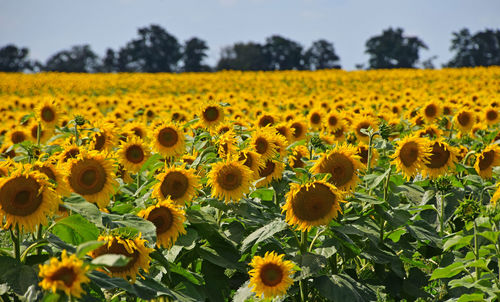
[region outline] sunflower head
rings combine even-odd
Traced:
[[[369,137],[360,130],[365,129],[371,128],[370,127],[376,131],[378,127],[376,122],[372,117],[368,116],[361,116],[356,118],[356,120],[353,125],[353,129],[358,140],[362,141],[363,142],[368,143]]]
[[[249,149],[246,149],[241,151],[240,150],[238,160],[242,162],[243,164],[244,165],[251,169],[254,175],[254,179],[258,177],[259,170],[264,167],[265,163],[262,160],[261,156],[256,152]]]
[[[470,131],[475,123],[475,114],[471,111],[469,111],[469,110],[465,108],[457,112],[453,119],[454,123],[461,132],[465,133]]]
[[[76,255],[72,255],[68,256],[66,250],[62,251],[61,260],[52,257],[49,264],[39,265],[39,276],[43,279],[39,284],[44,290],[51,290],[54,294],[59,290],[64,292],[69,296],[79,298],[84,291],[81,284],[90,282],[90,279],[86,275],[89,268],[84,262],[76,257]]]
[[[425,138],[415,137],[407,137],[398,142],[398,146],[395,153],[392,157],[393,159],[392,163],[396,165],[397,169],[402,172],[405,178],[409,179],[414,176],[418,173],[425,168],[425,164],[429,162],[429,158],[432,150],[429,140]]]
[[[206,128],[210,129],[215,127],[222,122],[223,122],[224,118],[224,112],[223,107],[222,107],[218,104],[215,102],[208,102],[208,103],[202,106],[201,111],[199,115],[201,124],[205,126]]]
[[[161,246],[168,249],[175,243],[180,234],[185,234],[186,232],[183,224],[186,219],[184,211],[177,206],[168,198],[168,199],[158,202],[157,204],[139,212],[137,215],[153,223],[156,228],[157,242],[157,246]]]
[[[310,128],[315,129],[320,129],[322,126],[324,117],[323,116],[323,111],[325,110],[319,109],[314,109],[310,111],[308,115],[308,119]]]
[[[254,256],[250,264],[253,269],[249,271],[250,279],[249,287],[252,288],[252,292],[255,292],[258,297],[264,296],[264,298],[271,298],[284,295],[288,289],[293,284],[293,280],[291,277],[294,271],[294,265],[291,261],[283,260],[284,256],[283,254],[277,255],[274,251],[270,253],[267,251],[264,257]]]
[[[10,176],[0,178],[0,215],[5,221],[4,228],[6,229],[12,226],[18,226],[29,232],[33,231],[39,224],[46,225],[48,216],[53,216],[61,202],[60,198],[54,191],[53,186],[45,175],[37,171],[30,170],[29,166],[19,164],[14,169]]]
[[[343,120],[341,116],[341,115],[334,111],[331,111],[326,117],[325,123],[327,128],[331,131],[334,131],[338,129],[343,126]]]
[[[43,125],[49,128],[52,128],[56,126],[61,115],[59,110],[57,109],[57,105],[55,101],[51,99],[44,99],[35,109],[35,115],[37,120],[41,121]]]
[[[93,133],[91,143],[91,149],[99,151],[110,150],[117,143],[118,137],[115,128],[113,124],[109,123],[97,122],[94,127],[99,131]]]
[[[104,245],[90,252],[91,257],[96,258],[102,255],[111,254],[119,254],[129,258],[127,265],[120,267],[106,267],[109,274],[113,277],[129,278],[134,282],[140,269],[143,269],[146,273],[149,269],[151,259],[149,255],[153,250],[145,245],[146,240],[141,238],[141,233],[131,238],[120,235],[113,235],[99,236],[98,240],[106,242]]]
[[[229,156],[231,156],[236,152],[237,146],[237,140],[234,131],[231,130],[226,132],[219,137],[217,141],[218,147],[218,153],[221,158],[225,158]]]
[[[153,149],[161,154],[166,157],[174,157],[182,155],[185,151],[185,139],[184,134],[178,126],[174,124],[169,124],[165,123],[161,124],[154,128],[152,135],[152,139]]]
[[[270,184],[273,180],[277,180],[282,178],[283,173],[285,169],[285,167],[284,163],[278,160],[271,160],[269,159],[264,162],[263,169],[262,167],[259,171],[259,178],[265,178],[257,182],[256,186],[259,187],[264,187]]]
[[[121,145],[117,155],[120,163],[122,164],[125,169],[131,172],[138,172],[142,166],[147,160],[150,156],[150,152],[148,147],[138,136],[133,136]]]
[[[454,148],[450,146],[445,142],[441,140],[436,140],[438,141],[431,142],[431,153],[426,164],[425,163],[425,168],[422,172],[423,177],[428,176],[431,178],[437,178],[445,174],[457,161],[457,152]]]
[[[270,127],[266,127],[260,129],[252,135],[251,142],[250,140],[250,145],[262,158],[264,160],[272,158],[277,152],[278,147],[274,142],[280,139],[276,137],[278,135],[274,129]]]
[[[160,200],[170,199],[178,205],[183,205],[187,202],[190,203],[196,194],[196,189],[200,188],[199,178],[195,173],[196,171],[192,169],[186,169],[184,164],[183,166],[173,166],[165,168],[165,172],[158,175],[157,178],[160,181],[153,187],[153,197],[157,198]]]
[[[236,202],[240,200],[244,194],[249,192],[251,183],[253,179],[253,174],[252,170],[241,162],[235,159],[228,158],[224,161],[218,162],[213,164],[211,170],[208,175],[208,183],[212,188],[212,195],[220,199],[223,199],[226,203],[232,200]]]
[[[351,145],[343,144],[345,145],[337,145],[334,149],[327,153],[322,155],[320,159],[319,158],[311,169],[312,173],[330,173],[331,175],[329,182],[336,186],[338,188],[345,191],[353,191],[359,179],[358,174],[358,170],[362,170],[365,166],[361,163],[361,159],[357,154],[356,156],[357,151],[355,147]]]
[[[301,121],[294,121],[290,123],[290,127],[292,131],[292,140],[295,141],[299,141],[306,138],[307,130],[307,125],[305,122]]]
[[[440,117],[442,110],[438,103],[435,101],[429,101],[421,110],[421,115],[427,120],[431,122]]]
[[[297,226],[298,229],[303,231],[311,229],[313,226],[326,225],[333,219],[335,219],[341,211],[340,203],[344,202],[342,194],[334,185],[322,180],[318,180],[302,185],[292,183],[286,197],[286,203],[283,207],[284,213],[286,210],[286,220],[290,225]]]
[[[500,165],[500,146],[496,145],[489,145],[478,155],[475,162],[474,167],[477,173],[483,178],[487,179],[492,178],[493,174],[492,171],[493,167]]]
[[[110,198],[118,185],[111,160],[101,153],[96,151],[87,151],[83,150],[76,159],[71,159],[68,163],[66,174],[66,180],[69,185],[71,190],[85,198],[88,201],[97,204],[99,208],[104,208],[109,204]]]
[[[484,119],[488,125],[494,125],[500,122],[500,114],[498,108],[493,107],[489,107],[484,110]]]

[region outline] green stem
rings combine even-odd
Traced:
[[[137,172],[136,177],[137,187],[137,191],[139,190],[140,186],[140,172]]]
[[[372,144],[373,136],[376,134],[370,134],[369,137],[368,151],[367,166],[367,174],[369,174],[371,173],[371,169],[372,151]]]
[[[37,232],[37,238],[36,236],[37,241],[41,241],[43,236],[43,228],[42,224],[39,224]],[[39,247],[37,249],[37,255],[41,255],[42,251],[42,249],[43,248]]]
[[[40,147],[41,133],[41,125],[39,121],[37,128],[37,147]]]
[[[479,249],[477,241],[477,225],[475,219],[474,220],[473,228],[474,234],[474,252],[475,260],[477,261],[479,260],[479,256],[478,249]],[[480,277],[480,269],[479,267],[475,267],[477,281]]]
[[[20,261],[20,234],[19,227],[17,224],[15,228],[16,234],[15,236],[13,231],[12,230],[12,226],[10,229],[9,227],[11,238],[14,244],[14,251],[16,260]]]
[[[386,203],[388,199],[388,194],[390,179],[392,172],[392,166],[389,167],[389,172],[385,180],[384,187],[384,193],[383,197],[384,203]],[[380,240],[383,244],[384,238],[385,226],[386,222],[382,217],[381,221],[380,232]]]
[[[74,128],[75,134],[76,142],[75,142],[78,147],[79,145],[79,137],[78,126],[76,122],[75,123]]]
[[[311,245],[310,243],[308,251],[311,252],[311,251],[314,246],[315,241],[316,241],[320,234],[321,235],[325,230],[326,232],[326,228],[320,231],[318,230],[315,236],[311,242]]]
[[[444,200],[444,196],[440,193],[442,192],[438,192],[438,193],[441,198],[441,202],[440,207],[441,205],[440,214],[440,236],[443,237],[444,233]]]
[[[301,255],[303,255],[306,253],[307,249],[307,230],[301,232],[300,251]],[[307,290],[306,285],[303,279],[302,278],[299,282],[300,293],[301,299],[302,302],[307,301],[306,299],[308,295],[307,294]]]

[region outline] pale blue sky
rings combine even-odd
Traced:
[[[107,47],[117,49],[136,36],[137,28],[159,23],[182,42],[194,36],[206,40],[210,48],[208,63],[213,64],[217,61],[221,48],[237,41],[249,41],[264,42],[265,38],[273,34],[279,34],[296,41],[307,47],[315,40],[323,38],[333,42],[343,68],[352,70],[356,64],[368,62],[364,45],[367,39],[390,26],[403,28],[408,35],[417,35],[429,46],[429,50],[421,52],[421,60],[437,54],[438,59],[434,61],[438,66],[452,58],[449,49],[452,32],[467,27],[473,32],[487,28],[500,28],[500,0],[479,0],[473,1],[451,0],[352,0],[245,0],[88,0],[84,1],[70,0],[0,0],[0,46],[11,43],[30,48],[32,58],[44,61],[53,53],[77,44],[90,44],[96,53],[103,55]]]

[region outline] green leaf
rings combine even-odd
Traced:
[[[404,229],[398,229],[386,235],[385,238],[389,238],[390,239],[394,242],[397,243],[400,239],[400,237],[404,234],[408,232]]]
[[[391,166],[389,166],[389,167],[384,173],[373,178],[371,185],[369,182],[369,189],[374,189],[380,185],[388,175],[391,169]],[[366,179],[366,176],[365,177]]]
[[[30,286],[38,283],[37,274],[31,266],[25,265],[22,264],[15,259],[7,256],[0,256],[0,284],[7,283],[10,288],[18,295],[24,295]]]
[[[454,276],[461,272],[464,268],[464,264],[460,262],[455,262],[448,266],[443,268],[439,268],[435,269],[431,276],[430,280],[432,281],[432,280],[444,278],[449,278]]]
[[[457,301],[457,302],[461,302],[478,301],[484,301],[484,295],[481,293],[475,293],[471,294],[462,294],[458,300]]]
[[[369,288],[357,282],[347,275],[343,274],[339,275],[325,276],[316,277],[312,284],[318,289],[320,295],[331,301],[353,301],[360,302],[376,300],[376,294]]]
[[[493,243],[495,244],[499,241],[500,231],[485,231],[478,234],[479,235],[487,239]]]
[[[130,258],[120,254],[105,254],[100,256],[99,256],[91,261],[92,264],[101,266],[116,267],[122,267],[127,265],[130,260]]]
[[[74,245],[78,245],[84,242],[93,240],[97,240],[99,233],[99,229],[93,224],[79,214],[75,214],[64,218],[58,221],[51,230],[52,233],[57,236],[62,240],[66,242]]]
[[[90,203],[79,195],[73,194],[64,201],[63,206],[72,211],[81,215],[94,224],[99,227],[102,227],[102,218],[101,213],[95,204]]]
[[[253,232],[243,240],[241,248],[242,252],[247,250],[250,247],[255,244],[257,244],[273,236],[277,233],[286,229],[287,227],[287,223],[279,218],[273,221],[268,224],[258,229]]]
[[[63,298],[60,294],[56,293],[54,293],[50,292],[50,293],[45,294],[42,300],[42,302],[58,302],[63,300]]]
[[[272,189],[266,188],[259,188],[252,192],[249,196],[253,198],[258,198],[264,201],[272,201],[274,197],[274,192],[276,192]]]
[[[460,235],[454,235],[456,236],[452,237],[445,242],[443,246],[444,251],[446,251],[453,247],[457,246],[456,249],[459,249],[469,244],[473,237],[473,235],[469,235],[464,237]]]
[[[303,255],[299,255],[293,260],[299,265],[301,269],[299,278],[302,279],[306,278],[312,275],[316,275],[321,274],[321,271],[325,268],[327,261],[326,257],[321,256],[310,253],[306,253]]]
[[[105,242],[103,241],[96,241],[95,240],[91,241],[85,242],[79,245],[76,250],[76,254],[78,258],[83,258],[87,253],[96,249],[105,244]]]
[[[184,268],[174,263],[169,263],[169,268],[171,272],[180,275],[193,284],[197,285],[201,285],[203,282],[203,277]]]

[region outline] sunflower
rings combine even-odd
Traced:
[[[336,218],[341,210],[340,203],[343,197],[341,192],[333,185],[323,180],[317,180],[307,184],[301,185],[296,183],[292,183],[286,197],[286,203],[282,208],[283,212],[286,212],[286,221],[291,225],[297,226],[298,229],[302,231],[310,230],[312,226],[328,225],[331,220]]]
[[[70,142],[65,142],[62,147],[63,147],[63,151],[58,155],[58,158],[59,164],[64,164],[68,162],[68,161],[72,159],[76,159],[81,152],[82,152],[82,148],[79,146],[75,144],[70,144]]]
[[[254,179],[258,177],[259,171],[262,167],[263,168],[265,163],[262,161],[261,157],[257,152],[248,149],[240,151],[238,159],[240,161],[244,163],[242,164],[246,166],[249,168],[253,171]]]
[[[276,134],[274,129],[269,127],[265,127],[254,133],[250,141],[250,146],[252,146],[255,151],[261,156],[263,160],[273,158],[277,151],[277,146],[273,142],[275,139]]]
[[[417,134],[420,138],[421,137],[438,138],[442,136],[443,131],[441,130],[437,127],[433,125],[430,125],[422,129],[417,132]]]
[[[330,173],[331,175],[329,182],[333,184],[338,188],[344,191],[353,191],[359,179],[357,174],[357,170],[361,170],[366,167],[361,163],[359,155],[356,155],[357,151],[355,147],[350,145],[338,145],[328,153],[322,155],[320,159],[319,158],[311,169],[312,173]]]
[[[110,198],[118,184],[115,178],[115,174],[113,170],[113,163],[102,154],[96,151],[82,151],[76,159],[72,159],[68,162],[66,180],[69,185],[71,190],[85,198],[88,201],[97,204],[99,208],[104,208],[109,204]]]
[[[475,122],[475,115],[473,112],[466,109],[461,109],[463,110],[458,111],[454,117],[453,119],[454,123],[458,128],[461,132],[465,133],[470,131],[472,128]]]
[[[164,123],[154,128],[152,135],[153,145],[153,149],[158,152],[162,155],[166,157],[173,157],[182,155],[185,151],[185,139],[184,134],[177,125]]]
[[[9,177],[4,177],[0,178],[0,214],[1,220],[5,220],[4,228],[6,229],[12,226],[18,226],[29,232],[33,232],[38,224],[47,225],[47,216],[52,216],[56,211],[61,201],[46,176],[37,171],[29,171],[29,166],[24,166],[19,163]]]
[[[445,174],[457,161],[457,153],[455,149],[444,142],[440,140],[431,143],[430,145],[432,149],[431,154],[428,159],[428,163],[425,164],[426,168],[422,172],[423,177],[429,176],[429,178],[436,178]]]
[[[492,171],[493,167],[500,165],[500,146],[496,145],[489,145],[483,150],[481,154],[478,155],[475,162],[474,167],[477,173],[483,178],[487,179],[492,178]]]
[[[214,102],[210,102],[201,107],[201,111],[199,116],[201,124],[202,124],[208,129],[216,127],[219,124],[224,121],[224,112],[223,107]]]
[[[356,121],[355,121],[353,125],[353,129],[355,133],[358,140],[363,142],[368,143],[369,139],[369,136],[361,132],[362,129],[367,129],[370,127],[376,131],[378,127],[376,122],[372,117],[368,116],[360,116],[355,118]]]
[[[141,122],[131,122],[133,123],[126,124],[125,127],[125,131],[131,133],[136,136],[143,140],[146,140],[147,138],[147,127]]]
[[[496,205],[500,199],[500,184],[497,184],[497,186],[496,190],[493,195],[490,201],[491,204],[495,206],[496,206]]]
[[[436,101],[430,101],[424,106],[423,106],[421,110],[422,110],[421,114],[427,121],[431,122],[435,120],[437,118],[441,116],[442,109]]]
[[[307,129],[307,125],[305,122],[301,121],[295,121],[290,124],[290,128],[291,128],[293,132],[292,136],[292,140],[295,141],[299,141],[306,138]]]
[[[322,127],[323,119],[322,109],[314,109],[310,111],[308,115],[308,119],[310,128],[315,129],[319,129]]]
[[[119,254],[130,258],[127,264],[121,267],[106,267],[112,277],[121,277],[125,279],[128,277],[132,279],[132,283],[136,281],[136,276],[139,272],[139,269],[143,269],[147,273],[149,268],[151,259],[149,255],[153,250],[152,248],[148,248],[145,244],[146,240],[141,238],[140,232],[136,237],[129,238],[119,235],[105,235],[107,236],[100,235],[97,241],[102,241],[106,242],[104,245],[90,252],[91,258],[96,258],[102,255],[111,254]]]
[[[500,114],[497,108],[493,107],[490,107],[485,109],[483,114],[485,120],[487,124],[491,126],[496,124],[500,122]]]
[[[20,143],[29,139],[29,134],[23,129],[16,127],[7,133],[5,137],[10,144],[9,145],[19,144]]]
[[[157,204],[139,212],[137,215],[153,223],[156,227],[157,243],[156,241],[157,246],[161,246],[168,249],[175,243],[180,234],[185,234],[186,232],[183,224],[186,219],[184,211],[177,206],[168,198],[168,199],[158,202]]]
[[[279,123],[279,124],[275,126],[275,128],[278,134],[279,134],[286,138],[287,141],[290,142],[294,141],[292,133],[292,129],[290,127],[287,123]]]
[[[197,172],[192,169],[186,169],[184,164],[183,166],[173,166],[165,168],[165,172],[158,175],[157,178],[159,181],[153,188],[153,197],[163,200],[169,198],[178,205],[183,205],[187,202],[191,202],[196,194],[196,190],[200,187],[199,178],[195,173]]]
[[[257,127],[262,128],[268,126],[272,126],[276,124],[277,120],[277,118],[270,114],[262,114],[264,115],[260,116],[257,122]]]
[[[231,130],[226,132],[219,137],[217,141],[218,147],[218,153],[221,158],[225,158],[235,153],[237,148],[237,140],[234,131]]]
[[[39,284],[44,290],[50,290],[55,293],[59,290],[64,291],[69,296],[80,298],[84,291],[81,284],[90,282],[90,279],[85,275],[90,268],[81,260],[75,255],[68,256],[66,250],[63,250],[61,256],[61,261],[54,257],[51,259],[49,264],[39,265],[39,276],[43,279]]]
[[[71,191],[67,182],[66,181],[63,173],[57,165],[55,165],[50,159],[44,162],[38,161],[33,164],[33,169],[42,173],[46,175],[51,182],[55,183],[56,187],[55,188],[55,192],[63,196],[69,196]]]
[[[125,142],[121,144],[119,151],[117,153],[119,161],[123,166],[126,170],[134,173],[139,171],[144,163],[145,163],[150,156],[150,152],[148,147],[139,137],[133,136]]]
[[[343,123],[342,117],[337,112],[333,111],[326,116],[326,120],[325,122],[326,126],[330,131],[334,131],[342,127]]]
[[[109,123],[105,123],[99,122],[94,126],[99,130],[93,134],[91,142],[91,148],[98,151],[109,150],[116,144],[117,140],[117,135],[113,124]]]
[[[288,158],[288,164],[293,168],[303,168],[305,165],[303,161],[302,160],[303,157],[308,157],[309,155],[309,151],[308,151],[306,146],[304,145],[301,145],[297,146],[292,149],[292,153]]]
[[[222,199],[226,202],[233,201],[237,202],[242,198],[244,194],[249,192],[253,177],[253,171],[240,161],[228,158],[224,161],[218,162],[213,164],[208,175],[208,184],[212,186],[212,196]]]
[[[252,288],[251,291],[256,293],[259,298],[264,294],[264,298],[271,298],[284,295],[288,289],[293,283],[291,276],[294,272],[294,266],[293,262],[287,260],[283,260],[285,254],[277,255],[274,251],[270,253],[266,251],[264,257],[254,256],[250,264],[253,270],[249,270],[250,280],[248,287]]]
[[[34,123],[28,128],[28,132],[30,136],[29,139],[34,142],[37,142],[38,138],[41,140],[39,141],[43,143],[45,142],[52,136],[53,132],[53,128],[48,128],[48,130],[45,126],[41,125],[40,126],[40,134],[39,136],[38,129],[38,124]]]
[[[429,143],[428,139],[417,137],[407,137],[398,142],[398,146],[392,158],[393,158],[392,163],[396,165],[398,171],[402,171],[405,178],[409,179],[414,176],[422,170],[425,169],[425,164],[429,163],[429,157],[431,156],[432,148]]]
[[[285,164],[280,161],[267,159],[265,163],[264,167],[259,170],[259,178],[265,178],[257,182],[256,186],[259,187],[264,187],[270,184],[273,180],[277,180],[282,178],[283,172],[285,169]]]
[[[36,107],[35,111],[35,115],[37,119],[41,121],[44,126],[48,128],[54,128],[57,124],[61,115],[54,100],[45,99]]]

